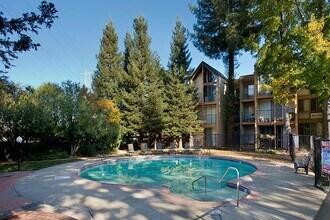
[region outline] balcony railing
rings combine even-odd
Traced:
[[[199,103],[215,102],[216,100],[216,96],[214,95],[207,95],[209,96],[205,95],[203,99],[203,94],[202,93],[198,93],[196,97],[196,101]]]
[[[285,115],[283,111],[282,110],[278,110],[274,112],[273,110],[257,110],[258,118],[257,117],[257,122],[262,123],[273,122],[275,121],[280,122],[284,121],[285,117]],[[290,110],[294,112],[289,112],[290,121],[295,121],[295,115],[294,110]]]
[[[215,134],[211,134],[209,135],[205,135],[204,138],[204,145],[207,147],[212,147],[217,146],[217,141],[220,136],[221,135]]]
[[[255,117],[253,112],[242,112],[242,122],[255,122]]]
[[[261,96],[268,95],[272,95],[272,92],[269,90],[264,89],[259,87],[258,95],[263,95]]]
[[[210,95],[208,96],[204,96],[204,101],[205,103],[210,102],[215,102],[216,98],[216,96],[214,95]]]
[[[273,110],[257,110],[258,117],[257,121],[262,123],[273,122],[274,122],[274,114]]]
[[[244,90],[243,99],[250,99],[254,97],[254,89],[250,88],[252,89],[246,89]]]
[[[207,134],[205,135],[204,136],[204,147],[208,148],[215,147],[221,147],[231,145],[232,147],[236,147],[238,148],[240,144],[240,134],[232,134],[231,136],[223,134]],[[225,141],[224,143],[220,141]],[[220,145],[217,144],[221,143],[220,144]]]
[[[275,111],[275,120],[278,122],[284,122],[285,118],[285,112],[283,110],[279,109]],[[295,121],[296,116],[294,110],[295,112],[294,108],[290,108],[289,113],[289,117],[291,122]]]
[[[206,124],[216,124],[216,114],[205,114],[204,116],[204,120]]]

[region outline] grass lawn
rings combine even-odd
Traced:
[[[68,159],[51,160],[37,161],[21,162],[20,165],[20,169],[21,171],[32,170],[37,170],[56,165],[66,163],[77,161],[80,159],[72,159],[70,158]],[[17,162],[0,162],[0,172],[8,172],[17,171]]]

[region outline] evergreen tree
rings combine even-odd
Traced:
[[[169,71],[177,75],[181,82],[184,82],[189,76],[191,72],[189,68],[191,61],[190,53],[188,49],[187,36],[187,32],[186,28],[182,25],[182,22],[179,18],[176,22],[176,24],[175,28],[173,32],[171,46],[171,51],[169,59],[168,67]]]
[[[194,32],[192,35],[194,45],[201,51],[205,53],[208,57],[223,60],[227,68],[228,80],[226,94],[225,112],[225,117],[227,125],[228,143],[232,145],[232,139],[234,119],[234,70],[237,65],[235,64],[237,56],[242,49],[248,48],[247,43],[248,39],[253,39],[258,29],[258,25],[256,25],[255,21],[250,12],[254,5],[254,1],[246,0],[231,0],[227,1],[223,0],[198,0],[198,7],[191,6],[191,10],[198,22],[194,26]]]
[[[119,104],[120,100],[122,81],[122,76],[124,73],[122,66],[123,58],[122,54],[118,48],[118,37],[115,31],[112,21],[110,20],[103,31],[103,36],[101,42],[100,51],[97,57],[98,60],[97,65],[97,69],[93,78],[93,90],[97,95],[99,99],[108,99],[115,100],[116,103]]]
[[[152,138],[161,135],[164,128],[164,119],[165,115],[164,112],[167,107],[167,103],[165,102],[164,87],[163,79],[162,74],[162,69],[160,66],[159,58],[155,54],[155,72],[149,76],[148,82],[148,86],[146,88],[146,105],[144,108],[144,116],[143,120],[144,124],[144,131]]]
[[[167,107],[164,118],[165,124],[163,135],[176,139],[181,139],[184,134],[188,135],[193,134],[200,130],[200,122],[197,118],[196,104],[194,96],[195,93],[193,87],[188,85],[186,82],[190,74],[190,68],[189,66],[191,62],[190,53],[188,49],[186,30],[181,21],[178,19],[172,36],[171,49],[168,67],[169,69],[166,78],[166,87],[165,91]]]
[[[123,118],[124,132],[129,135],[138,135],[141,139],[145,134],[160,133],[162,121],[161,121],[163,109],[163,94],[161,90],[162,85],[161,76],[161,69],[158,58],[152,52],[150,48],[151,39],[148,34],[148,24],[142,16],[133,20],[134,38],[132,41],[130,35],[126,35],[125,42],[125,60],[124,65],[126,65],[127,73],[125,77],[125,91],[123,92],[124,102]]]
[[[130,50],[131,52],[133,48],[133,40],[129,32],[127,32],[125,36],[124,43],[125,46],[124,57],[123,67],[126,72],[128,72],[128,67],[130,54]]]
[[[169,73],[167,77],[167,83],[165,92],[166,96],[166,102],[168,107],[165,112],[165,116],[164,120],[165,122],[164,135],[171,138],[180,139],[185,135],[196,134],[201,131],[201,122],[197,118],[198,113],[196,108],[197,104],[194,94],[193,89],[188,85],[184,83],[180,82],[179,78],[173,73]]]

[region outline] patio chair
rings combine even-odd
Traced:
[[[308,174],[308,168],[311,157],[311,154],[307,155],[306,154],[303,158],[299,158],[295,159],[294,166],[295,172],[296,174],[299,168],[304,168],[307,176]]]
[[[150,149],[148,147],[147,143],[141,143],[141,153],[144,154],[151,154],[152,153]]]
[[[162,147],[162,143],[161,142],[157,142],[156,145],[156,153],[160,154],[161,152],[163,155],[164,152]]]
[[[105,154],[99,154],[97,155],[96,156],[96,161],[102,161],[108,158],[109,157]]]
[[[131,156],[135,153],[134,149],[134,145],[132,144],[128,144],[128,155]]]
[[[184,144],[184,148],[182,152],[183,153],[191,154],[193,152],[191,148],[190,150],[190,145],[188,142]]]
[[[171,142],[170,144],[169,153],[173,153],[176,154],[177,152],[177,150],[175,146],[176,146],[176,143],[175,142]]]
[[[193,153],[197,154],[201,154],[202,152],[201,147],[200,149],[200,145],[194,145],[192,150],[193,152]]]

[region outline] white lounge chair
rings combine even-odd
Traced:
[[[129,156],[131,156],[135,153],[133,144],[128,144],[128,152]]]
[[[163,155],[164,152],[162,148],[162,143],[161,142],[157,142],[156,145],[156,152],[160,154],[161,152]]]
[[[184,148],[182,152],[182,153],[186,153],[191,154],[193,152],[191,148],[190,150],[190,142],[189,144],[188,142],[184,144]]]
[[[202,152],[201,147],[200,149],[200,145],[194,145],[192,150],[193,152],[193,153],[197,154],[201,154]]]
[[[152,153],[150,149],[148,148],[147,143],[141,143],[141,153],[144,154],[151,154]]]
[[[175,142],[171,142],[170,144],[169,153],[175,153],[176,154],[177,153],[176,144]]]

